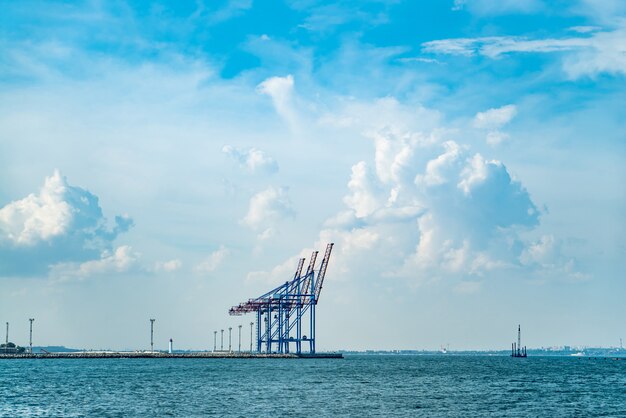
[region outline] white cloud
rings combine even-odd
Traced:
[[[257,193],[250,200],[248,212],[241,222],[256,231],[261,231],[259,238],[266,238],[272,235],[275,225],[280,221],[288,217],[294,217],[295,213],[288,195],[288,188],[282,188],[270,187]]]
[[[431,64],[440,64],[442,63],[438,60],[433,58],[417,57],[405,57],[401,58],[398,58],[397,61],[404,63],[411,63],[415,62]]]
[[[473,188],[483,183],[487,179],[488,173],[488,164],[501,167],[501,163],[497,161],[485,161],[479,153],[470,159],[468,164],[464,167],[460,174],[460,180],[457,186],[462,190],[465,195],[470,195]]]
[[[423,44],[423,51],[432,53],[469,56],[480,55],[495,59],[507,54],[516,53],[562,53],[562,64],[565,74],[572,79],[584,77],[594,77],[601,73],[616,74],[626,74],[626,24],[622,21],[619,27],[610,31],[597,31],[588,36],[570,37],[562,38],[530,39],[522,37],[503,36],[489,37],[448,39],[431,41]]]
[[[494,131],[487,132],[486,141],[489,145],[495,146],[509,139],[510,135],[504,132],[503,132],[496,130]]]
[[[595,26],[575,26],[568,28],[568,30],[579,33],[589,33],[601,30],[601,27]]]
[[[254,173],[262,172],[269,173],[274,173],[278,171],[278,165],[274,159],[263,151],[253,147],[251,148],[239,148],[228,145],[226,145],[222,148],[222,152],[226,154],[241,165],[246,168],[249,172]]]
[[[420,106],[408,106],[401,103],[395,97],[387,96],[368,102],[359,101],[352,98],[344,98],[337,104],[338,108],[322,114],[319,118],[319,124],[340,128],[351,128],[358,132],[365,132],[369,138],[373,138],[378,135],[393,134],[411,143],[423,144],[436,142],[436,137],[438,133],[436,129],[443,116],[437,111]]]
[[[545,6],[542,0],[501,0],[497,1],[487,0],[454,0],[452,10],[456,11],[465,9],[474,14],[482,16],[487,16],[507,14],[518,13],[534,13],[542,10]]]
[[[387,23],[389,22],[389,18],[385,11],[386,2],[377,2],[381,9],[376,11],[361,7],[359,2],[332,2],[328,4],[323,4],[323,2],[312,2],[290,1],[290,6],[307,14],[303,22],[297,27],[312,31],[327,34],[346,24],[364,24],[368,26],[374,26]]]
[[[216,10],[206,11],[202,2],[197,2],[198,8],[192,17],[198,19],[202,19],[202,21],[212,25],[220,23],[241,15],[247,11],[252,7],[253,1],[251,0],[228,0],[225,5]]]
[[[552,235],[543,235],[537,240],[529,244],[522,252],[519,258],[521,264],[527,267],[538,269],[540,273],[549,274],[565,279],[577,281],[588,279],[588,275],[583,273],[576,267],[576,263],[574,259],[564,255],[562,248],[562,242]]]
[[[209,273],[215,271],[222,263],[226,257],[230,254],[230,250],[221,245],[220,248],[212,253],[195,267],[195,271],[198,273]]]
[[[69,228],[74,214],[73,209],[65,200],[68,189],[68,184],[56,170],[53,175],[45,179],[45,183],[38,195],[32,194],[23,199],[12,202],[0,209],[0,239],[18,246],[30,246],[66,233]]]
[[[554,236],[550,235],[544,235],[537,241],[528,246],[523,252],[520,257],[520,260],[525,264],[538,263],[546,265],[554,262],[559,251]]]
[[[110,227],[103,215],[97,197],[88,191],[69,184],[59,171],[55,171],[52,176],[46,178],[43,186],[38,194],[31,194],[25,198],[9,203],[0,209],[0,264],[3,273],[17,276],[28,275],[45,274],[49,266],[61,262],[79,262],[97,257],[102,251],[111,249],[113,240],[121,233],[127,231],[134,223],[128,216],[115,216],[115,226]]]
[[[277,112],[289,125],[291,129],[297,129],[299,124],[294,95],[294,77],[290,74],[285,77],[272,77],[265,80],[257,86],[257,91],[270,97]]]
[[[130,246],[120,246],[112,252],[107,250],[102,253],[100,259],[96,260],[92,260],[82,263],[61,263],[51,266],[50,273],[51,277],[62,280],[77,279],[83,279],[94,276],[124,273],[138,267],[137,262],[140,256],[138,253],[134,252]]]
[[[563,51],[569,51],[592,46],[591,38],[575,38],[531,40],[521,37],[496,36],[492,37],[464,38],[449,39],[430,41],[423,44],[423,51],[433,53],[442,54],[471,56],[474,55],[482,55],[492,58],[497,58],[504,54],[516,52],[541,53],[545,53]]]
[[[490,145],[494,146],[499,144],[510,137],[508,134],[499,130],[509,123],[514,118],[517,113],[517,109],[515,105],[507,105],[499,108],[493,108],[486,111],[477,113],[474,119],[473,123],[476,128],[489,130],[486,137],[486,142]]]
[[[474,126],[483,129],[498,129],[509,123],[513,119],[517,112],[517,109],[515,105],[507,105],[499,108],[493,108],[486,111],[477,113],[474,119]]]
[[[437,186],[446,183],[450,180],[450,172],[458,170],[462,160],[460,157],[463,150],[455,141],[448,141],[443,144],[445,152],[433,159],[428,161],[423,174],[417,174],[414,180],[416,184],[428,187]]]
[[[374,142],[376,170],[371,170],[367,162],[361,161],[353,166],[347,193],[344,198],[345,208],[329,219],[324,230],[320,234],[319,245],[332,241],[336,243],[336,267],[342,274],[353,275],[365,264],[371,277],[403,277],[416,284],[431,280],[442,274],[481,276],[496,269],[509,268],[518,262],[519,250],[509,243],[517,239],[516,227],[535,227],[538,222],[538,212],[525,189],[516,181],[511,178],[505,166],[499,161],[485,159],[479,154],[470,154],[468,148],[453,141],[436,142],[414,139],[433,138],[432,134],[418,131],[404,133],[395,127],[386,127],[376,132],[370,131],[365,135]],[[511,119],[513,112],[508,108],[500,112],[493,112],[481,119],[490,126],[501,126]]]
[[[247,282],[259,282],[267,284],[275,285],[283,283],[293,276],[297,266],[298,260],[301,257],[307,257],[311,256],[302,251],[300,257],[292,257],[268,271],[258,270],[260,271],[253,271],[248,273],[246,279]]]
[[[163,261],[155,263],[155,271],[172,272],[178,270],[182,267],[182,263],[181,260],[177,259],[173,259],[168,261]]]
[[[577,79],[585,76],[594,77],[602,73],[626,75],[626,22],[623,22],[622,26],[614,31],[610,32],[597,32],[592,35],[591,45],[587,48],[581,49],[575,54],[567,56],[564,61],[564,69],[570,79]]]
[[[373,178],[365,162],[361,161],[352,167],[352,172],[348,187],[351,193],[344,197],[344,201],[348,207],[352,209],[357,218],[361,218],[370,215],[380,208],[380,202],[373,189],[375,188]]]
[[[508,234],[515,234],[511,228],[517,225],[531,227],[536,225],[538,213],[528,194],[517,181],[512,180],[502,162],[484,159],[480,154],[468,155],[468,150],[452,141],[448,141],[442,144],[444,152],[420,165],[412,167],[415,178],[414,188],[402,188],[405,195],[400,201],[413,203],[422,210],[415,211],[413,217],[405,219],[395,236],[404,235],[404,239],[398,239],[390,245],[396,245],[398,241],[403,241],[403,245],[396,249],[396,267],[385,272],[389,275],[411,276],[411,271],[428,269],[433,271],[462,272],[479,275],[495,268],[514,263],[518,255],[513,249],[503,254],[501,250],[493,251],[494,242],[505,241]],[[362,229],[386,237],[390,233],[372,211],[365,217]],[[390,203],[381,199],[378,204],[382,206]],[[386,240],[381,240],[381,245],[387,245]],[[387,187],[394,189],[393,183]]]

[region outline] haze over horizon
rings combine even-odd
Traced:
[[[149,347],[149,318],[155,318],[155,348],[165,349],[170,337],[179,349],[211,349],[214,331],[242,325],[246,343],[252,317],[228,317],[229,308],[291,279],[298,259],[335,242],[317,312],[317,350],[414,349],[508,349],[522,323],[524,346],[617,346],[625,334],[626,255],[626,3],[615,0],[524,1],[450,0],[295,1],[143,2],[109,1],[48,2],[0,0],[0,305],[0,324],[11,323],[10,341],[27,346],[29,318],[34,318],[34,345],[144,350]]]

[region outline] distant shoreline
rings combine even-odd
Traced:
[[[383,351],[369,352],[351,352],[347,351],[318,353],[312,354],[305,353],[298,355],[294,353],[283,354],[277,353],[260,353],[219,351],[213,352],[176,352],[171,354],[166,352],[132,351],[74,351],[70,352],[64,352],[8,354],[0,353],[0,359],[85,359],[120,359],[124,358],[133,359],[158,358],[221,359],[297,359],[301,358],[316,359],[343,359],[345,355],[352,356],[425,356],[458,357],[486,356],[497,357],[510,357],[510,353],[502,351],[494,352],[463,351],[443,353],[434,351],[430,352],[387,352]],[[574,355],[567,353],[549,353],[541,352],[530,355],[528,357],[543,358],[549,357],[558,358],[599,359],[626,360],[626,353],[597,353],[581,355]]]

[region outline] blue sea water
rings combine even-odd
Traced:
[[[348,355],[343,359],[49,359],[0,360],[0,417],[38,416],[71,417],[165,417],[170,416],[191,417],[214,416],[256,417],[273,416],[356,416],[408,417],[423,416],[591,417],[595,416],[626,417],[626,361],[606,359],[535,357],[525,359],[491,356]]]

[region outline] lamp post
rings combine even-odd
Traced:
[[[154,353],[153,342],[153,330],[155,319],[150,319],[151,331],[151,344],[150,342],[151,348],[151,352]]]
[[[34,353],[33,352],[32,347],[32,330],[34,318],[29,318],[30,326],[30,331],[29,348],[30,354]]]
[[[239,336],[238,337],[238,352],[241,353],[241,335],[242,325],[238,325]]]
[[[250,322],[250,352],[254,351],[253,350],[253,328],[254,322]]]

